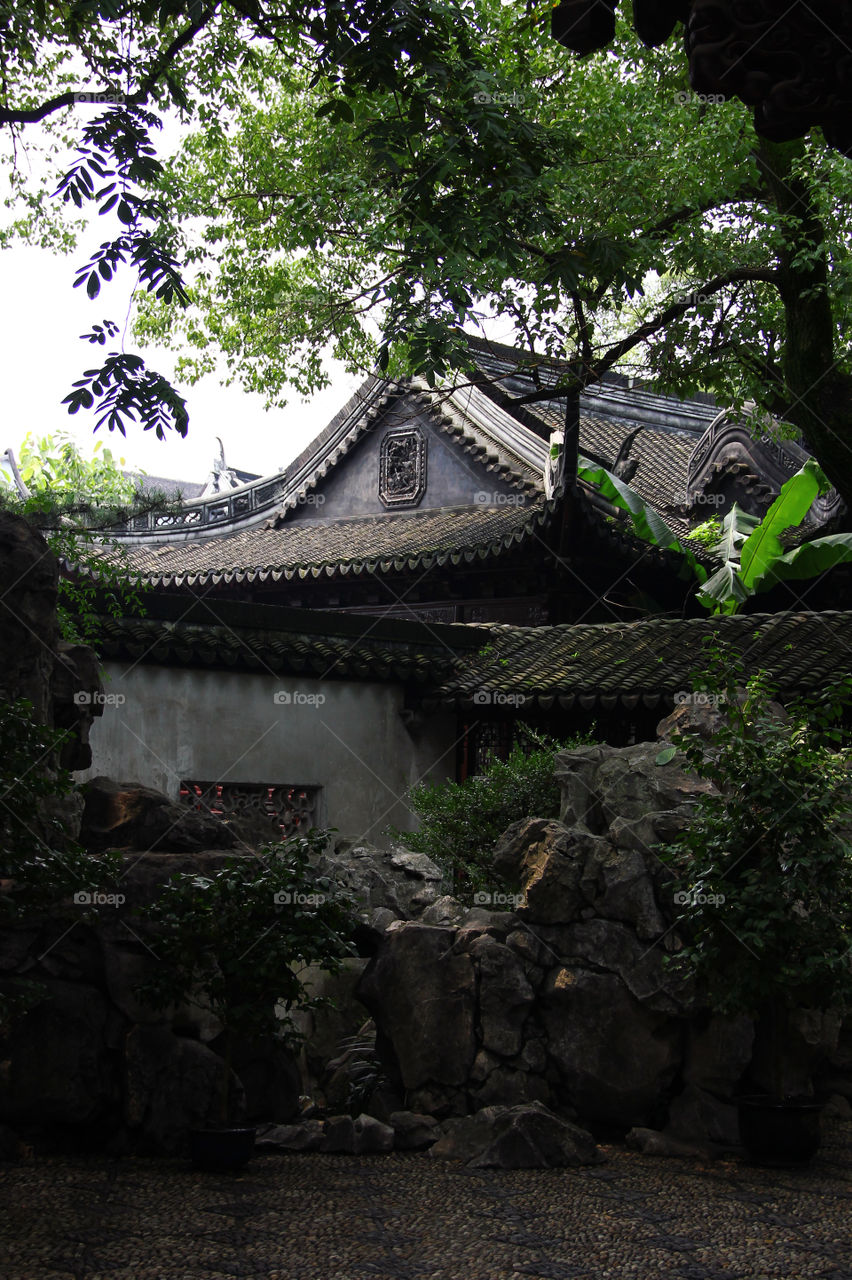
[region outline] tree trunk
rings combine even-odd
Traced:
[[[825,233],[808,179],[798,171],[798,162],[805,154],[804,142],[774,143],[761,138],[757,159],[761,174],[778,213],[778,225],[784,238],[779,256],[779,289],[785,314],[786,333],[783,366],[788,404],[784,417],[800,429],[805,442],[852,512],[852,376],[837,367],[834,323],[829,292]]]

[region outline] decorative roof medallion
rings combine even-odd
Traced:
[[[379,496],[385,507],[394,508],[419,505],[426,489],[426,443],[423,433],[417,428],[388,431],[382,440],[380,454]]]

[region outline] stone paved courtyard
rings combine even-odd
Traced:
[[[852,1279],[852,1123],[831,1127],[819,1157],[804,1171],[755,1169],[737,1160],[702,1162],[654,1159],[611,1146],[603,1147],[607,1163],[577,1170],[483,1172],[419,1155],[361,1157],[263,1154],[240,1176],[196,1174],[182,1160],[39,1158],[0,1167],[0,1274],[4,1280],[299,1280],[598,1280],[602,1277],[668,1277],[689,1280],[758,1280],[762,1277]]]

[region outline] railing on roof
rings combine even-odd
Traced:
[[[266,477],[223,494],[213,495],[204,499],[189,499],[179,509],[151,510],[129,517],[125,523],[110,529],[110,535],[119,538],[170,534],[210,529],[233,522],[241,521],[275,507],[281,500],[288,486],[285,474],[272,477]]]

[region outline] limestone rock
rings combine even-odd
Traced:
[[[89,646],[59,641],[56,647],[56,657],[51,677],[52,720],[56,728],[65,730],[67,736],[60,752],[60,762],[63,767],[73,771],[91,767],[92,759],[89,735],[94,718],[103,714],[102,687],[99,662],[95,651]]]
[[[183,852],[236,847],[236,834],[220,820],[171,801],[165,794],[133,782],[119,782],[99,776],[85,784],[85,807],[79,840],[88,850],[97,851],[108,848],[122,848],[142,851],[169,850]]]
[[[729,1146],[738,1146],[740,1142],[736,1104],[722,1101],[705,1091],[690,1083],[671,1104],[669,1111],[669,1130],[676,1136],[690,1141],[707,1142]]]
[[[182,1147],[189,1129],[214,1125],[220,1122],[220,1104],[224,1064],[222,1059],[199,1041],[173,1035],[169,1028],[154,1026],[136,1026],[127,1035],[125,1051],[125,1120],[140,1142],[143,1149],[166,1153],[177,1151]],[[232,1072],[230,1082],[232,1118],[242,1119],[245,1109],[242,1086]]]
[[[594,918],[577,924],[558,928],[541,927],[542,936],[558,954],[563,965],[594,969],[615,974],[627,990],[645,1009],[675,1017],[684,1014],[691,1005],[692,987],[673,973],[664,962],[665,953],[661,947],[649,947],[628,927],[616,921]]]
[[[423,1150],[434,1144],[441,1135],[440,1127],[434,1117],[409,1111],[398,1111],[390,1114],[390,1124],[394,1132],[394,1145],[397,1150]]]
[[[561,790],[560,820],[564,825],[581,829],[594,833],[601,833],[605,826],[594,784],[598,768],[612,749],[603,744],[591,744],[556,754],[555,775]]]
[[[380,849],[364,844],[354,845],[345,840],[338,840],[333,853],[324,853],[317,863],[317,872],[339,885],[351,894],[363,919],[368,922],[377,908],[392,912],[396,919],[411,920],[419,917],[443,895],[443,872],[425,855],[396,846],[389,849]]]
[[[603,760],[596,774],[594,783],[602,814],[607,827],[617,818],[635,820],[650,812],[677,811],[684,805],[691,807],[700,796],[714,792],[713,783],[685,771],[681,756],[662,766],[656,763],[660,750],[659,743],[643,743],[610,752]]]
[[[538,1102],[510,1108],[488,1107],[469,1117],[446,1123],[444,1135],[430,1149],[430,1155],[436,1158],[462,1160],[469,1168],[525,1168],[575,1167],[598,1162],[600,1158],[593,1137],[586,1131],[554,1114]]]
[[[706,1158],[709,1153],[699,1145],[676,1137],[664,1132],[645,1127],[633,1127],[626,1136],[626,1142],[629,1147],[646,1155],[673,1158]]]
[[[385,1124],[369,1114],[361,1114],[354,1120],[355,1154],[365,1154],[384,1153],[393,1150],[395,1143],[395,1130],[391,1125]]]
[[[471,957],[453,952],[454,930],[408,923],[389,929],[358,984],[356,994],[371,1013],[379,1030],[392,1047],[404,1085],[408,1090],[431,1084],[462,1086],[467,1079],[475,1054],[474,1016],[475,1002],[475,976]]]
[[[324,1129],[321,1150],[328,1153],[337,1153],[354,1154],[356,1144],[354,1121],[350,1115],[336,1115],[328,1118],[324,1123]]]
[[[651,1012],[632,996],[617,975],[592,972],[583,968],[562,966],[549,975],[542,1018],[548,1034],[548,1053],[561,1074],[568,1097],[582,1116],[611,1123],[641,1125],[651,1122],[663,1105],[681,1060],[681,1036],[676,1024],[663,1015]]]
[[[123,1024],[97,988],[87,983],[48,979],[43,982],[47,998],[13,1026],[8,1038],[7,1055],[10,1065],[4,1089],[0,1092],[0,1119],[12,1122],[100,1126],[120,1110],[120,1082],[114,1066]]]
[[[511,950],[490,937],[482,935],[472,943],[469,951],[479,976],[479,1008],[482,1043],[484,1048],[504,1057],[510,1057],[520,1052],[523,1041],[523,1025],[536,994],[524,974],[523,966]]]
[[[467,908],[457,899],[449,895],[444,895],[433,902],[422,914],[420,918],[421,923],[431,925],[444,926],[460,924],[467,913]]]
[[[592,834],[581,828],[568,828],[556,821],[529,819],[512,825],[498,844],[494,863],[506,872],[511,865],[524,897],[521,913],[525,918],[540,923],[570,923],[592,914],[633,924],[642,938],[650,939],[666,931],[666,921],[657,906],[653,874],[642,852],[629,848],[616,848],[605,836]]]
[[[700,1026],[694,1024],[689,1027],[686,1039],[683,1076],[686,1083],[722,1098],[731,1098],[751,1059],[754,1041],[754,1024],[747,1016],[731,1019],[713,1016],[706,1025]]]
[[[523,1104],[540,1103],[547,1106],[552,1100],[552,1089],[543,1077],[525,1070],[517,1070],[507,1066],[500,1065],[489,1073],[483,1084],[477,1089],[474,1095],[476,1106],[480,1108],[491,1106],[515,1107]]]
[[[322,1150],[324,1140],[324,1123],[318,1119],[308,1119],[295,1124],[285,1125],[271,1125],[258,1128],[255,1143],[257,1149],[275,1149],[296,1152],[310,1152]]]

